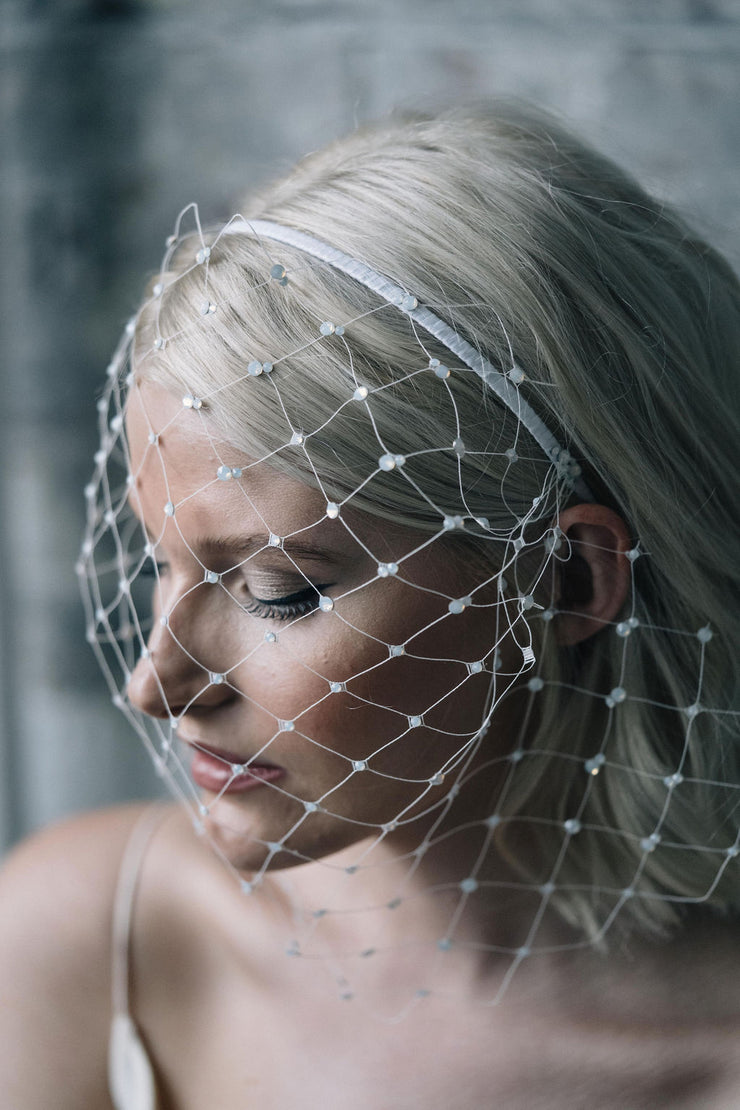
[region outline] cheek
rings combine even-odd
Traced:
[[[488,611],[472,610],[458,616],[448,616],[420,635],[412,635],[440,615],[436,601],[432,611],[420,615],[418,605],[411,621],[396,608],[393,621],[384,621],[383,634],[408,644],[405,654],[391,657],[387,643],[376,635],[350,627],[337,614],[315,615],[312,620],[281,633],[273,644],[260,644],[245,669],[240,687],[248,702],[255,726],[263,714],[263,729],[274,732],[275,718],[296,721],[295,742],[283,734],[281,744],[304,744],[301,733],[328,750],[356,760],[371,757],[374,770],[416,779],[430,777],[478,730],[483,719],[491,680],[491,661],[486,672],[472,673],[466,663],[479,660],[491,643],[491,635],[480,626],[488,623]],[[342,690],[332,692],[331,683],[341,684]]]

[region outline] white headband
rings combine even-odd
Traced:
[[[515,363],[506,374],[497,369],[469,343],[429,309],[419,304],[417,298],[364,263],[305,233],[269,221],[236,219],[225,227],[223,233],[248,234],[282,243],[320,260],[345,273],[403,312],[482,378],[486,384],[517,417],[558,470],[560,476],[584,501],[593,502],[595,498],[582,477],[580,468],[568,451],[561,447],[554,435],[521,395],[517,386],[526,379],[524,373]]]

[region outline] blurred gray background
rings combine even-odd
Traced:
[[[83,524],[82,492],[95,448],[95,398],[110,353],[148,273],[157,268],[175,213],[196,198],[207,218],[227,217],[247,189],[281,172],[303,153],[398,105],[426,107],[503,92],[537,100],[563,113],[583,134],[633,170],[649,186],[680,206],[737,265],[740,260],[740,0],[210,0],[203,4],[181,0],[0,0],[0,38],[2,360],[0,371],[0,847],[64,813],[158,791],[140,743],[112,706],[87,644],[73,569]]]

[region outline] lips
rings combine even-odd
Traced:
[[[286,774],[285,769],[264,761],[250,763],[246,768],[244,756],[199,744],[194,751],[191,763],[191,777],[198,786],[215,793],[242,793],[276,781]],[[245,766],[244,771],[234,775],[233,765]]]

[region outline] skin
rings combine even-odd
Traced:
[[[155,621],[147,657],[132,675],[128,695],[153,717],[178,716],[184,742],[268,760],[286,772],[277,785],[217,799],[205,793],[207,829],[228,866],[214,854],[176,807],[166,812],[144,860],[134,918],[131,1008],[155,1066],[164,1107],[279,1110],[350,1105],[359,1110],[501,1106],[521,1110],[740,1106],[735,938],[730,929],[689,935],[679,944],[602,960],[592,952],[555,954],[522,964],[501,1007],[482,1006],[500,986],[510,962],[477,945],[432,962],[460,894],[445,887],[481,848],[480,833],[462,818],[488,813],[494,768],[472,778],[435,830],[439,834],[411,874],[404,854],[431,826],[446,788],[430,788],[427,781],[444,763],[481,721],[490,675],[469,676],[459,660],[483,659],[491,644],[491,608],[485,591],[459,616],[447,615],[447,600],[475,589],[441,544],[407,560],[419,537],[351,519],[362,543],[403,567],[397,578],[376,579],[376,560],[324,511],[323,498],[265,468],[251,467],[248,483],[214,481],[218,447],[183,419],[180,400],[147,385],[128,421],[137,484],[131,499],[166,565],[155,592],[156,615],[169,615],[167,628]],[[110,1007],[110,914],[121,855],[140,806],[87,815],[46,831],[17,849],[0,877],[0,942],[0,977],[8,1004],[0,1008],[0,1095],[8,1106],[111,1109],[104,1074]],[[566,509],[558,521],[580,558],[590,588],[556,624],[560,643],[577,643],[619,612],[629,580],[627,529],[616,514],[600,505]],[[474,941],[515,944],[533,909],[520,894],[499,891],[471,898],[458,935]],[[328,901],[346,911],[326,918],[317,937],[337,960],[281,958],[294,933],[293,906],[312,908]],[[248,612],[256,598],[284,597],[304,586],[304,575],[335,601],[334,610],[282,621]],[[260,543],[248,563],[230,541],[268,533],[309,535],[319,551],[294,560]],[[286,847],[317,859],[298,868],[287,851],[274,856],[263,882],[247,903],[229,871],[250,874],[266,860],[265,843],[291,831]],[[511,748],[517,696],[511,696],[475,758],[481,766]],[[436,998],[419,1002],[400,1024],[383,1023],[372,1014],[401,1006],[433,973]],[[336,964],[357,986],[357,1000],[342,1000],[329,974]],[[547,920],[537,940],[568,941],[567,929]],[[407,822],[378,841],[376,827],[403,811]],[[403,878],[409,895],[393,914],[384,905]],[[510,879],[504,863],[489,852],[487,878]],[[502,637],[503,673],[517,669],[510,641]],[[424,726],[407,734],[400,717],[424,712]],[[162,430],[160,455],[147,449],[150,425]],[[373,959],[341,958],[366,948],[370,936],[379,951]],[[324,799],[324,811],[305,818],[303,799]],[[204,567],[224,574],[221,586],[202,584]],[[390,659],[385,644],[404,642],[407,655]],[[328,681],[347,681],[346,692],[327,696]],[[297,720],[293,732],[277,732],[275,720]],[[366,759],[371,769],[347,776],[356,759]],[[208,672],[228,673],[228,683],[208,684]],[[357,859],[380,865],[345,874]],[[178,505],[173,519],[161,511],[168,498]],[[276,645],[263,640],[267,629],[279,631]]]
[[[449,599],[467,595],[479,584],[469,571],[454,568],[448,546],[437,543],[417,555],[411,554],[424,538],[407,529],[382,530],[400,568],[398,576],[376,577],[378,538],[376,522],[350,517],[350,533],[340,519],[327,519],[322,494],[243,457],[244,480],[214,481],[221,453],[195,414],[184,414],[179,400],[159,387],[145,385],[129,409],[128,428],[136,486],[130,500],[151,537],[156,538],[160,571],[155,593],[155,620],[146,658],[138,662],[127,693],[134,706],[156,718],[179,717],[178,736],[192,746],[231,753],[242,764],[267,762],[285,770],[278,789],[261,788],[246,795],[208,796],[208,829],[235,868],[249,873],[264,860],[264,841],[275,841],[297,825],[285,846],[303,855],[324,856],[366,837],[373,827],[430,810],[446,791],[428,784],[474,733],[483,719],[492,666],[491,628],[497,617],[492,586],[459,616],[448,613]],[[312,610],[297,614],[263,602],[307,592]],[[435,815],[412,820],[406,839],[416,843]],[[316,611],[313,585],[334,603],[332,612]],[[469,675],[464,664],[487,657],[487,673]],[[155,452],[147,438],[152,427],[165,429]],[[203,584],[204,569],[222,574],[221,585]],[[285,536],[284,550],[268,546],[269,533]],[[305,814],[303,799],[321,803],[321,812]],[[209,686],[209,671],[227,675],[228,681]],[[405,655],[390,658],[388,645],[405,644]],[[490,793],[489,786],[472,805],[482,812]],[[162,506],[170,499],[178,507],[174,517],[164,516]],[[410,727],[408,716],[424,714],[424,727]],[[329,682],[345,683],[344,692],[331,695]],[[295,859],[283,852],[276,865],[291,865]],[[294,721],[293,731],[278,731],[282,720]],[[367,771],[352,771],[358,760],[367,763]],[[278,637],[275,643],[265,643],[265,633]],[[166,627],[157,619],[167,612]]]

